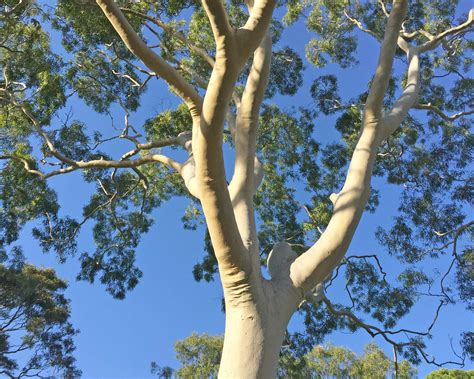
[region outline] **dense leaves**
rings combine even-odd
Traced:
[[[76,369],[73,354],[75,347],[72,338],[77,332],[69,322],[70,309],[68,300],[64,297],[63,292],[66,287],[66,283],[57,277],[55,272],[51,269],[38,268],[24,262],[19,251],[15,248],[16,252],[9,261],[5,261],[3,255],[0,267],[0,374],[6,377],[16,378],[27,377],[46,377],[50,375],[60,375],[65,378],[75,378],[80,375],[80,371]],[[24,352],[19,360],[16,356],[19,352]]]
[[[372,343],[365,346],[363,354],[359,355],[346,348],[329,344],[323,345],[318,345],[302,358],[296,359],[291,359],[284,349],[280,356],[277,378],[349,378],[360,379],[365,378],[384,379],[394,374],[394,367],[393,363],[376,344]],[[152,362],[150,370],[160,378],[189,378],[193,377],[206,378],[217,378],[223,342],[223,336],[212,336],[194,333],[190,336],[175,343],[175,350],[177,358],[181,365],[177,370],[169,367],[160,367],[156,362]],[[400,361],[398,365],[398,378],[403,379],[416,378],[416,369],[406,361]]]
[[[443,368],[432,372],[425,378],[430,379],[439,379],[460,378],[458,379],[469,377],[473,375],[474,375],[474,371],[470,370],[471,371],[467,371],[458,369],[451,369],[451,370]]]

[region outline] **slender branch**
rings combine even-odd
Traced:
[[[17,4],[16,4],[7,11],[7,10],[4,11],[0,13],[0,17],[3,18],[9,17],[22,7],[25,6],[29,5],[29,1],[25,0],[19,0]]]
[[[383,0],[378,0],[378,2],[380,5],[384,14],[388,19],[389,16],[389,12],[388,12],[385,4]]]
[[[347,13],[346,9],[343,10],[345,17],[359,29],[363,32],[364,32],[372,36],[377,40],[379,40],[379,36],[374,32],[371,30],[364,27],[360,21],[352,17]]]
[[[37,170],[31,169],[31,165],[30,162],[23,158],[11,155],[6,155],[0,156],[0,159],[13,159],[22,162],[27,172],[34,174],[44,179],[63,174],[69,173],[78,169],[88,169],[101,168],[105,169],[110,168],[135,168],[145,164],[154,163],[163,163],[179,172],[181,169],[181,164],[166,156],[158,154],[154,154],[141,157],[134,160],[121,160],[119,161],[102,159],[86,161],[69,161],[70,166],[55,170],[48,173],[43,173]]]
[[[14,160],[19,162],[23,164],[24,167],[27,172],[38,176],[42,178],[45,176],[42,172],[32,168],[31,162],[25,158],[13,155],[0,155],[0,160]]]
[[[430,359],[421,347],[416,341],[401,342],[397,342],[387,335],[392,333],[389,331],[383,330],[373,325],[366,323],[350,311],[345,309],[336,309],[332,303],[325,296],[322,300],[330,313],[336,316],[349,318],[354,323],[365,330],[370,335],[373,337],[379,335],[386,341],[396,348],[407,346],[414,346],[420,353],[425,361],[430,364],[433,364],[439,367],[449,364],[453,364],[461,366],[464,366],[464,361],[459,362],[453,361],[448,361],[439,363],[433,358]],[[436,311],[435,317],[434,321],[430,325],[427,332],[423,332],[407,331],[407,333],[412,333],[423,336],[428,335],[438,317],[440,309],[443,305],[442,301]]]
[[[13,159],[22,162],[27,171],[44,179],[54,176],[71,172],[79,169],[102,168],[135,168],[144,164],[160,162],[180,173],[182,165],[169,157],[159,154],[152,154],[141,157],[134,160],[127,159],[137,153],[141,150],[145,150],[177,144],[184,144],[182,135],[175,138],[171,138],[142,144],[135,141],[136,145],[135,149],[123,155],[120,161],[100,159],[85,161],[76,161],[65,156],[57,150],[49,136],[41,127],[40,123],[36,118],[29,110],[25,104],[18,104],[11,94],[10,99],[13,105],[19,107],[25,116],[30,120],[38,134],[42,137],[51,154],[62,163],[69,166],[45,174],[37,170],[31,169],[31,164],[27,159],[13,155],[2,155],[0,159]],[[122,135],[123,137],[133,141],[134,138]]]
[[[430,103],[425,104],[417,103],[412,108],[431,111],[438,115],[439,116],[446,121],[454,121],[459,118],[470,115],[474,114],[474,109],[472,110],[459,112],[454,114],[450,115],[445,114],[441,109],[436,106],[435,106]]]
[[[145,14],[132,9],[122,7],[120,8],[123,12],[135,15],[151,22],[164,30],[180,41],[188,47],[191,51],[200,56],[210,64],[211,68],[215,63],[214,58],[211,57],[206,50],[195,45],[189,41],[183,33],[177,30],[173,27],[168,25],[157,17],[152,17]]]

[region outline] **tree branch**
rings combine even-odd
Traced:
[[[424,33],[425,36],[430,40],[419,46],[420,53],[422,53],[436,48],[443,39],[451,35],[454,35],[463,32],[467,32],[469,27],[474,24],[474,9],[469,10],[468,20],[465,22],[455,27],[449,29],[435,36],[428,35]]]
[[[344,14],[347,19],[356,26],[357,26],[357,28],[363,32],[368,34],[375,38],[377,40],[379,40],[379,36],[374,32],[364,27],[360,21],[352,17],[347,13],[346,9],[343,10]]]
[[[211,67],[214,65],[214,59],[208,54],[206,50],[195,45],[190,42],[183,33],[170,26],[161,20],[157,17],[152,17],[140,12],[136,11],[132,9],[121,7],[120,9],[124,12],[137,16],[149,21],[171,34],[177,39],[187,46],[190,50],[208,62]]]
[[[417,101],[420,88],[420,65],[418,48],[408,47],[408,56],[409,62],[407,80],[405,88],[402,94],[395,103],[391,111],[383,117],[382,121],[383,133],[382,138],[385,139],[389,137],[400,125],[410,109]]]
[[[271,62],[272,48],[271,38],[267,35],[254,53],[254,60],[247,81],[237,113],[235,131],[236,158],[235,163],[234,175],[230,185],[236,193],[242,191],[246,192],[246,196],[250,202],[255,190],[254,162],[256,145],[256,137],[260,108],[268,82]]]
[[[401,37],[398,38],[398,45],[407,53],[408,59],[408,68],[407,83],[403,92],[399,99],[398,99],[389,113],[383,117],[382,124],[384,130],[382,138],[387,138],[398,128],[410,109],[416,104],[420,88],[420,66],[419,57],[420,53],[433,49],[447,36],[465,31],[473,24],[473,20],[474,10],[470,10],[468,21],[460,25],[449,29],[433,37],[424,33],[431,40],[421,45],[415,47],[411,45]],[[471,112],[462,112],[450,117],[446,115],[437,108],[430,105],[425,105],[424,109],[429,109],[436,113],[446,120],[450,121],[470,113]]]
[[[171,87],[183,100],[188,107],[192,116],[196,117],[200,116],[202,107],[202,99],[194,88],[171,66],[148,47],[139,36],[124,16],[120,9],[113,0],[95,0],[129,50],[139,58],[145,65],[168,83]]]
[[[390,16],[382,45],[378,64],[364,112],[362,131],[354,151],[343,187],[339,194],[334,194],[330,197],[334,207],[333,214],[327,227],[318,240],[310,249],[296,259],[291,265],[290,276],[294,286],[301,289],[302,296],[324,280],[328,275],[339,263],[346,252],[363,212],[370,193],[370,183],[377,150],[381,142],[380,115],[381,107],[390,76],[400,28],[406,12],[407,1],[395,1]]]
[[[375,74],[372,80],[364,111],[364,116],[368,122],[378,121],[380,117],[383,100],[391,75],[391,71],[399,37],[399,32],[407,11],[407,1],[403,0],[395,0],[388,20]]]
[[[210,22],[213,33],[217,46],[224,44],[232,40],[234,36],[234,32],[228,20],[227,14],[222,1],[220,0],[202,0],[203,5],[207,15]]]
[[[473,114],[474,114],[474,110],[464,111],[460,112],[450,115],[445,114],[441,109],[435,106],[430,103],[425,104],[417,103],[412,108],[423,110],[426,110],[434,112],[436,114],[446,121],[454,121],[459,118]]]
[[[228,22],[224,7],[220,0],[203,0],[203,4],[211,24],[216,44],[216,59],[203,103],[201,122],[193,126],[193,138],[192,143],[196,169],[196,178],[200,191],[200,197],[218,264],[226,300],[231,304],[235,302],[244,302],[250,298],[251,294],[248,278],[250,270],[248,253],[240,235],[229,192],[227,185],[222,148],[222,135],[228,108],[238,75],[248,57],[260,43],[268,28],[273,7],[265,0],[258,0],[258,6],[252,9],[250,19],[254,20],[247,25],[249,35],[254,36],[250,45],[241,44],[243,37],[237,37]]]
[[[259,45],[266,33],[269,27],[274,9],[276,4],[276,0],[246,0],[250,12],[250,16],[244,26],[237,30],[236,35],[238,45],[243,57],[247,58]]]
[[[365,330],[367,333],[373,337],[380,335],[386,341],[396,348],[407,346],[414,346],[421,354],[426,362],[441,367],[448,364],[453,364],[461,366],[464,366],[464,361],[459,362],[453,361],[448,361],[439,363],[433,358],[430,359],[419,344],[415,341],[401,342],[397,342],[388,336],[390,335],[397,334],[402,332],[422,336],[429,336],[432,329],[438,318],[440,310],[445,304],[442,300],[436,310],[434,318],[432,322],[429,326],[426,332],[421,332],[405,329],[401,329],[394,332],[387,330],[383,330],[376,326],[366,323],[349,310],[343,309],[336,309],[332,303],[324,296],[322,300],[330,313],[336,316],[349,318],[354,323]]]
[[[255,52],[253,62],[237,113],[234,135],[236,153],[234,173],[229,188],[240,234],[245,245],[251,252],[255,269],[259,269],[260,263],[258,251],[258,241],[254,214],[253,197],[261,179],[262,166],[256,157],[256,139],[260,108],[268,83],[271,60],[271,37],[267,35]]]

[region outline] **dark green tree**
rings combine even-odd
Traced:
[[[58,376],[66,378],[77,378],[81,373],[75,365],[73,337],[77,332],[69,322],[70,311],[69,302],[62,293],[67,286],[65,282],[57,277],[53,269],[38,268],[24,262],[19,250],[15,249],[15,256],[8,261],[0,263],[0,375],[9,378],[47,377]]]
[[[395,354],[416,363],[462,364],[472,352],[472,331],[461,335],[463,352],[457,360],[440,360],[429,355],[425,346],[444,307],[463,302],[472,311],[472,248],[468,245],[474,224],[468,213],[473,197],[471,116],[473,112],[471,65],[473,10],[458,9],[456,1],[297,1],[254,0],[245,4],[237,1],[59,0],[50,4],[33,1],[4,0],[0,6],[0,171],[0,249],[10,256],[25,224],[34,223],[33,233],[44,252],[55,251],[61,261],[76,254],[81,264],[78,280],[100,281],[113,296],[120,299],[136,286],[142,274],[134,259],[141,236],[153,225],[153,211],[174,196],[188,197],[190,204],[183,218],[185,228],[195,229],[204,223],[205,256],[193,269],[196,280],[213,280],[218,272],[223,286],[227,327],[220,375],[269,376],[274,375],[281,345],[289,346],[296,362],[335,329],[364,330],[392,345]],[[376,236],[387,253],[346,255],[363,211],[373,212],[382,204],[386,183],[397,186],[402,196],[392,228],[377,230]],[[62,213],[51,177],[81,172],[85,183],[94,190],[81,216]],[[159,78],[183,103],[151,115],[145,125],[135,125],[134,116],[148,87]],[[359,53],[379,61],[369,85],[340,94],[340,68],[356,66]],[[123,125],[114,120],[112,129],[83,123],[66,110],[79,99],[98,114],[123,114]],[[433,315],[427,318],[425,331],[399,325],[416,303],[430,298]],[[287,25],[304,24],[311,37],[296,49],[284,45],[282,37]],[[91,224],[96,250],[78,253],[77,236],[86,224]],[[303,315],[306,331],[286,334],[287,321],[296,311]],[[335,137],[321,138],[322,127],[316,127],[318,119],[335,120]],[[381,49],[359,52],[359,39],[371,38]],[[308,93],[300,107],[289,107],[283,97]],[[383,254],[399,274],[387,275],[380,261]],[[338,281],[347,295],[347,299],[334,301]],[[272,280],[265,279],[260,270],[265,263]],[[51,35],[61,38],[62,46],[51,45]],[[303,48],[309,65],[304,77]],[[283,18],[271,17],[277,6]],[[427,271],[424,267],[435,265],[438,271]],[[227,174],[224,163],[233,167]]]

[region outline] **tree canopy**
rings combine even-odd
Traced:
[[[459,378],[472,377],[474,374],[474,370],[466,371],[458,369],[448,369],[444,368],[431,372],[427,377],[427,379],[438,379]]]
[[[77,333],[69,321],[70,311],[69,302],[62,293],[67,286],[65,282],[58,278],[52,269],[39,268],[25,263],[20,251],[16,248],[15,253],[7,262],[5,256],[1,256],[2,260],[0,264],[0,374],[6,378],[49,377],[53,375],[60,375],[65,378],[77,378],[81,373],[75,365],[73,336]]]
[[[328,344],[315,346],[310,352],[296,362],[292,360],[288,360],[288,356],[284,353],[280,356],[278,372],[278,378],[355,378],[378,378],[383,379],[394,375],[393,361],[386,356],[376,344],[372,343],[365,346],[363,354],[358,355],[346,348]],[[174,369],[167,366],[161,367],[156,362],[152,362],[152,373],[162,378],[216,378],[218,372],[223,343],[223,336],[210,336],[206,333],[202,334],[194,333],[190,336],[175,343],[175,351],[181,367]],[[398,378],[403,379],[416,378],[416,369],[405,360],[399,363]]]
[[[303,332],[286,333],[285,342],[299,360],[335,330],[365,330],[372,336],[382,336],[397,354],[413,363],[460,364],[473,357],[473,332],[465,331],[460,337],[463,351],[455,360],[432,357],[425,348],[442,308],[461,303],[471,312],[474,287],[471,214],[473,198],[472,151],[473,79],[469,78],[473,45],[467,34],[472,31],[473,12],[452,0],[410,1],[406,18],[391,1],[280,1],[272,21],[262,9],[270,32],[250,29],[247,6],[240,1],[206,2],[171,0],[154,1],[60,0],[54,2],[5,0],[0,7],[0,255],[11,256],[19,249],[23,227],[33,224],[33,234],[42,250],[56,253],[60,262],[75,256],[80,262],[79,280],[99,281],[112,296],[121,300],[138,284],[143,272],[135,263],[141,237],[153,227],[155,210],[174,197],[185,197],[190,204],[182,218],[184,228],[202,231],[204,253],[192,272],[196,280],[212,281],[228,260],[230,268],[246,266],[235,251],[253,246],[256,250],[250,265],[267,266],[271,277],[276,279],[285,263],[271,258],[271,252],[292,250],[286,259],[301,263],[298,267],[313,267],[311,252],[338,234],[330,220],[352,205],[343,206],[346,172],[354,161],[362,135],[379,119],[386,128],[369,145],[377,152],[370,157],[362,184],[351,189],[358,206],[341,243],[331,251],[335,266],[293,282],[304,296],[297,309],[306,324]],[[383,212],[385,188],[397,188],[401,199],[391,228],[378,228],[375,236],[382,246],[382,252],[344,255],[363,211]],[[398,16],[400,23],[391,50],[393,65],[380,60],[374,79],[362,88],[349,88],[337,75],[357,65],[359,54],[370,54],[362,44],[369,38],[385,49]],[[63,214],[53,180],[59,176],[79,174],[93,194],[84,203],[82,215]],[[165,80],[173,95],[172,105],[148,117],[143,125],[134,123],[143,100]],[[431,315],[424,331],[398,325],[418,302],[430,299]],[[224,34],[244,30],[259,38],[245,39],[246,33],[235,33],[245,44],[228,60],[222,58]],[[110,125],[86,125],[72,109],[80,101],[92,112],[111,116]],[[222,61],[238,65],[230,78],[219,82],[232,84],[231,90],[217,86]],[[284,35],[293,27],[306,28],[308,39],[288,46]],[[92,230],[95,251],[83,251],[77,239],[82,230]],[[9,275],[55,275],[27,265],[20,269],[4,268]],[[245,189],[245,204],[228,211],[235,188]],[[320,120],[332,121],[336,132],[326,138]],[[380,256],[390,255],[395,269],[387,274]],[[248,230],[234,220],[254,212],[250,218]],[[219,133],[206,132],[215,115]],[[226,249],[228,242],[241,238],[238,249]],[[207,113],[206,100],[218,104]],[[211,204],[225,205],[214,213]],[[63,283],[56,279],[54,294]],[[230,96],[213,96],[222,90]],[[227,20],[217,27],[213,20]],[[206,182],[203,172],[212,176]]]

